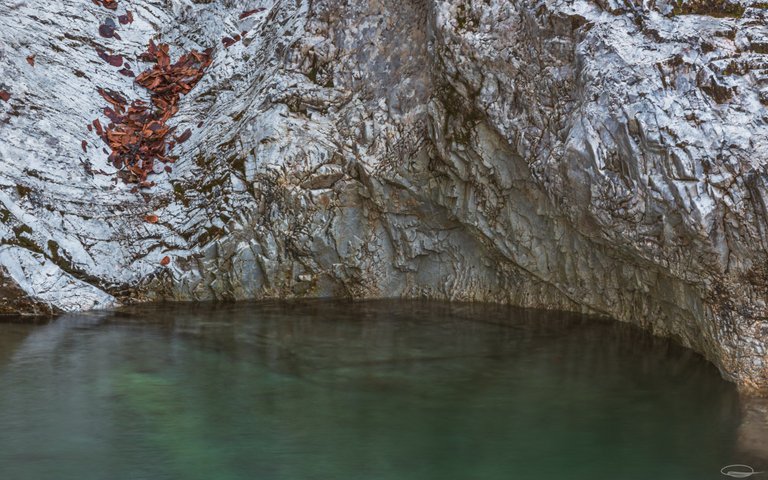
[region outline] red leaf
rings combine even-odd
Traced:
[[[4,102],[8,102],[11,97],[11,94],[8,92],[4,90],[0,90],[0,99],[4,101]]]
[[[92,122],[94,129],[95,127],[97,135],[102,136],[103,134],[103,129],[99,120],[100,119],[96,119]]]
[[[34,54],[26,57],[26,61],[28,62],[30,66],[34,67],[35,63],[35,59],[36,55]]]
[[[240,40],[241,40],[241,36],[237,34],[234,38],[226,37],[222,38],[222,42],[226,48],[228,48],[236,43]]]
[[[81,143],[82,150],[87,153],[87,148],[88,144],[86,140],[83,140]]]
[[[169,263],[170,265],[171,260],[169,256],[164,256],[160,263],[163,266],[167,266]]]
[[[145,221],[149,223],[153,224],[157,223],[159,219],[157,215],[151,214],[144,216]]]
[[[192,133],[190,129],[186,129],[180,136],[176,137],[176,142],[179,144],[184,142],[190,138]]]
[[[121,119],[121,118],[113,109],[109,107],[105,107],[104,109],[104,113],[111,121],[116,123],[120,123]]]
[[[123,62],[123,57],[120,55],[112,55],[108,54],[103,50],[97,48],[96,50],[99,57],[107,63],[113,66],[118,67],[122,66]]]
[[[112,25],[107,24],[103,24],[99,26],[99,33],[102,37],[107,38],[112,38],[115,34],[115,27]]]
[[[121,24],[125,25],[133,22],[133,16],[131,11],[126,11],[126,14],[118,16],[118,19]]]
[[[98,88],[97,90],[100,95],[111,104],[115,106],[123,106],[127,104],[127,99],[119,93],[115,91],[110,89],[106,89]]]
[[[257,9],[245,11],[241,14],[239,18],[242,20],[254,14],[261,12],[265,10],[265,8],[257,8]]]

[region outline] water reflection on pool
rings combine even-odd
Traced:
[[[720,478],[720,467],[747,459],[738,446],[741,410],[734,387],[721,379],[716,369],[694,353],[623,324],[557,313],[518,310],[500,306],[391,301],[357,303],[313,301],[309,302],[192,306],[148,306],[109,314],[69,315],[45,326],[0,325],[0,477],[16,480],[111,479],[394,479],[693,479]]]

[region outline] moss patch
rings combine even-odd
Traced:
[[[673,10],[673,15],[704,15],[722,18],[726,17],[733,18],[740,18],[744,13],[745,7],[738,3],[731,0],[678,0]]]

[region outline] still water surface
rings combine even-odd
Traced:
[[[350,480],[379,479],[606,479],[671,480],[721,478],[720,467],[743,459],[736,445],[741,412],[734,387],[721,379],[716,369],[692,352],[622,324],[562,314],[519,310],[498,306],[410,302],[313,302],[193,306],[151,306],[110,314],[65,316],[43,327],[0,323],[0,478],[13,480],[166,479]]]

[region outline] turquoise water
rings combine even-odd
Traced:
[[[358,479],[717,479],[723,466],[744,461],[738,443],[741,415],[735,388],[721,379],[716,369],[692,352],[622,324],[562,314],[519,310],[496,306],[415,302],[313,302],[202,306],[152,306],[111,314],[65,316],[45,326],[0,324],[0,478],[13,480],[164,479]]]

